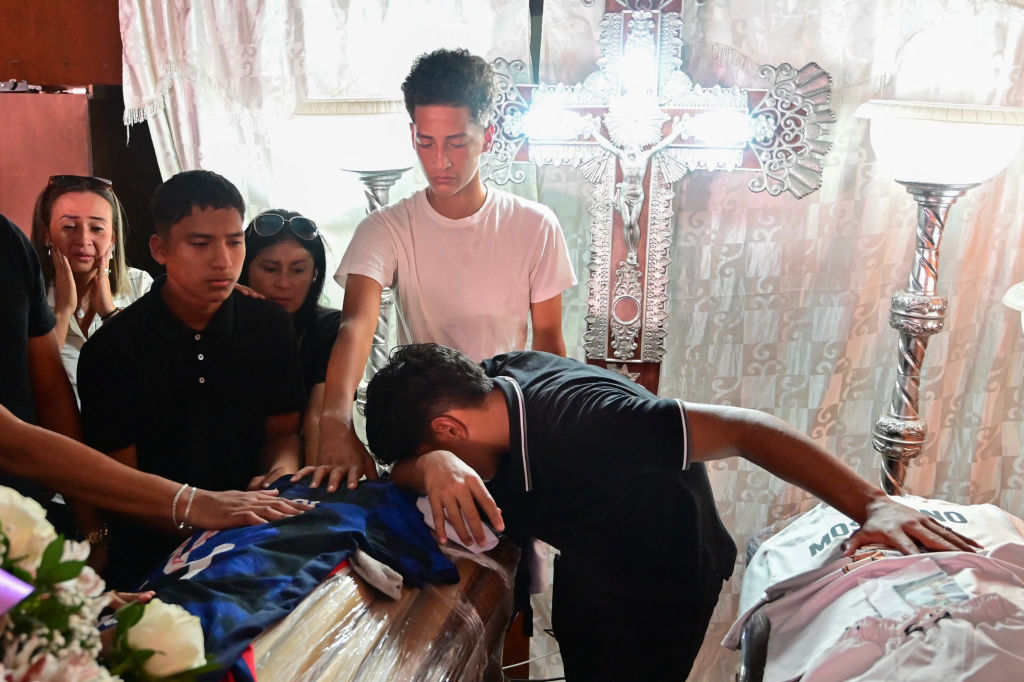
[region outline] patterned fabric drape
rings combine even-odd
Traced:
[[[889,296],[907,283],[914,240],[915,202],[873,159],[866,122],[852,116],[858,104],[872,98],[917,99],[1024,107],[1024,1],[1001,0],[708,0],[701,6],[685,2],[685,61],[699,83],[754,85],[757,65],[817,62],[833,75],[837,118],[821,190],[803,200],[750,193],[746,174],[692,174],[678,184],[671,272],[668,352],[662,371],[662,394],[690,401],[740,405],[769,411],[793,423],[873,482],[878,480],[878,460],[869,443],[872,424],[888,400],[894,380],[896,333],[887,325]],[[414,55],[439,44],[460,44],[487,56],[527,59],[527,2],[451,2],[451,12],[413,0],[334,2],[324,14],[314,0],[271,11],[269,3],[171,3],[122,0],[126,106],[150,119],[164,175],[186,168],[209,167],[237,181],[252,205],[294,204],[325,225],[339,254],[364,207],[360,188],[308,170],[328,167],[303,156],[286,156],[269,142],[300,100],[335,97],[392,98]],[[1016,313],[998,302],[1008,287],[1024,278],[1024,152],[1002,174],[967,193],[952,209],[942,244],[938,291],[951,301],[944,331],[930,341],[922,384],[922,411],[930,426],[929,443],[908,472],[908,491],[960,503],[994,503],[1017,515],[1024,513],[1024,342]],[[756,530],[815,505],[815,499],[743,461],[727,460],[709,467],[720,512],[741,549]],[[593,70],[602,2],[546,1],[539,68],[543,82],[577,83]],[[574,169],[544,167],[537,175],[537,197],[554,209],[562,222],[578,272],[585,275],[589,185]],[[736,611],[743,562],[726,588],[691,680],[732,680],[739,657],[718,645]],[[582,357],[586,289],[582,285],[565,297],[565,331],[571,354]],[[467,31],[469,7],[488,7],[484,27]],[[391,193],[397,199],[423,183],[413,171]],[[373,21],[386,32],[367,40],[365,22]],[[533,676],[558,670],[535,663]],[[285,172],[274,164],[292,158]]]
[[[710,0],[698,9],[690,2],[684,12],[687,70],[701,84],[755,85],[757,65],[816,61],[832,74],[837,118],[821,190],[802,200],[751,193],[745,188],[750,175],[693,173],[678,184],[670,282],[671,316],[660,393],[692,401],[746,406],[770,412],[794,424],[871,481],[879,481],[879,460],[870,443],[873,423],[887,403],[895,380],[896,332],[888,326],[889,296],[908,281],[915,235],[916,203],[874,160],[866,121],[854,118],[855,107],[871,98],[914,99],[1024,107],[1024,3],[962,0],[881,0],[869,3],[840,0]],[[1024,344],[1016,312],[999,303],[1005,290],[1024,277],[1024,152],[1002,174],[969,192],[951,211],[941,249],[939,291],[951,301],[944,331],[930,340],[921,389],[923,415],[930,425],[928,445],[908,471],[908,491],[961,503],[994,503],[1018,515],[1024,513]],[[744,461],[732,459],[708,467],[721,514],[741,550],[736,574],[726,586],[691,680],[734,680],[739,657],[718,645],[736,613],[745,544],[756,530],[813,506],[817,500]],[[593,68],[602,7],[570,2],[545,3],[540,71],[543,82],[580,82]],[[543,168],[539,175],[540,198],[560,215],[582,270],[589,189],[576,170]],[[580,358],[586,294],[582,289],[568,299],[567,334]],[[531,671],[540,678],[559,669],[551,665]]]

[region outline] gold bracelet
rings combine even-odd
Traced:
[[[113,316],[123,310],[119,307],[115,307],[112,311],[104,315],[100,315],[101,322],[105,322]]]

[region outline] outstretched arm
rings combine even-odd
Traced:
[[[598,142],[600,146],[617,157],[621,152],[622,150],[615,146],[597,130],[593,130],[592,135],[593,139]]]
[[[55,333],[52,329],[49,333],[36,337],[28,337],[27,357],[36,413],[40,425],[50,430],[60,433],[77,440],[81,440],[81,424],[77,404],[60,355],[60,350]]]
[[[38,482],[53,489],[74,490],[77,497],[87,503],[113,511],[152,520],[165,520],[170,525],[172,501],[180,485],[167,479],[138,471],[67,437],[24,423],[0,405],[0,469]],[[294,515],[309,507],[276,497],[276,491],[245,492],[237,491],[216,492],[198,490],[189,522],[200,528],[214,529],[253,524]],[[179,515],[184,511],[179,502]]]
[[[684,119],[681,117],[674,117],[673,124],[669,134],[665,136],[662,140],[648,150],[647,157],[651,156],[670,144],[675,141],[682,131],[684,127]]]
[[[733,456],[741,456],[783,479],[813,494],[859,523],[862,527],[848,540],[847,555],[864,544],[881,542],[908,554],[918,553],[920,547],[932,550],[972,550],[977,544],[942,525],[934,519],[890,499],[883,491],[864,480],[806,436],[782,420],[755,410],[722,406],[687,404],[691,442],[690,461],[707,461]]]
[[[316,461],[306,461],[307,467],[296,474],[296,480],[313,471],[313,487],[318,486],[326,476],[329,490],[334,491],[346,479],[348,488],[354,488],[362,474],[372,479],[377,477],[375,465],[367,450],[356,434],[353,423],[354,396],[368,359],[378,321],[382,288],[378,282],[369,277],[352,274],[347,277],[341,322],[337,339],[332,348],[326,374],[322,407],[319,418],[319,444]]]

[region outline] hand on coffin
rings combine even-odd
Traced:
[[[373,481],[378,478],[375,462],[353,430],[328,419],[321,419],[320,424],[318,460],[303,468],[290,479],[295,482],[312,473],[313,477],[310,487],[317,488],[326,478],[328,492],[335,492],[343,480],[347,478],[347,488],[354,489],[362,475]]]
[[[881,544],[892,547],[906,554],[919,554],[922,549],[933,551],[965,551],[972,552],[981,547],[977,542],[946,527],[933,518],[886,497],[881,497],[867,505],[868,517],[861,526],[845,543],[844,556],[850,556],[860,547],[870,544]]]
[[[211,530],[258,524],[290,517],[312,508],[310,505],[278,497],[278,490],[240,491],[210,491],[199,489],[197,493],[188,522],[195,527]]]
[[[422,475],[424,491],[430,503],[435,529],[445,529],[446,516],[464,545],[482,544],[487,541],[480,513],[481,509],[497,532],[505,529],[500,511],[477,472],[450,451],[434,450],[418,457],[414,460]],[[439,544],[445,544],[447,537],[442,530],[437,532]]]
[[[253,477],[247,486],[247,490],[252,491],[267,489],[274,481],[288,473],[289,468],[279,465],[270,469],[267,473]]]

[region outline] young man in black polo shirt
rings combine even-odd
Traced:
[[[223,177],[208,171],[184,171],[159,186],[152,202],[156,233],[150,240],[152,256],[168,270],[151,291],[104,326],[83,349],[79,366],[79,383],[86,442],[129,466],[208,489],[259,489],[283,474],[295,472],[300,464],[299,422],[304,397],[293,325],[283,308],[233,291],[244,260],[243,201],[237,189]],[[112,528],[108,580],[119,586],[130,586],[158,564],[181,539],[121,521]]]
[[[379,463],[396,463],[392,478],[429,495],[437,528],[443,528],[445,510],[463,542],[483,536],[477,504],[499,531],[505,528],[519,541],[535,536],[561,550],[555,565],[553,622],[568,680],[684,680],[700,647],[724,578],[731,574],[736,549],[719,519],[703,462],[738,455],[811,492],[860,523],[862,529],[849,540],[849,550],[876,541],[915,554],[917,544],[935,550],[970,550],[970,542],[932,519],[891,500],[789,425],[762,412],[658,398],[619,374],[546,353],[528,351],[505,354],[476,365],[456,351],[432,344],[401,347],[368,386],[366,409],[368,443]]]

